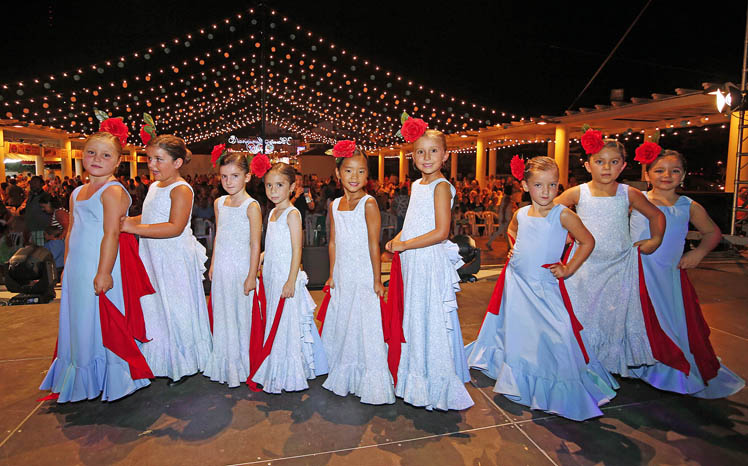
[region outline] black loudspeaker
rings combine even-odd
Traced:
[[[6,286],[9,291],[22,294],[12,297],[9,304],[46,303],[56,298],[54,287],[57,278],[54,259],[50,251],[43,247],[31,245],[21,248],[11,257],[8,263],[8,271],[6,279]]]
[[[475,246],[476,244],[472,237],[465,235],[457,235],[450,240],[459,246],[459,253],[462,259],[465,264],[457,270],[458,274],[463,282],[473,282],[478,279],[473,275],[477,274],[480,269],[481,261],[481,250]]]
[[[330,267],[328,246],[307,246],[302,248],[302,261],[303,269],[306,273],[308,277],[307,289],[322,289],[329,276]]]

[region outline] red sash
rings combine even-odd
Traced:
[[[583,327],[574,314],[573,307],[563,278],[559,278],[558,281],[560,290],[565,307],[569,315],[573,332],[579,346],[585,359],[585,363],[589,364],[589,357],[581,337],[581,331]],[[562,264],[566,264],[570,255],[572,248],[570,245],[566,250],[561,261]],[[554,264],[546,264],[541,267],[548,268]]]
[[[331,298],[331,291],[329,286],[324,286],[323,291],[325,294],[316,318],[321,324],[319,330],[320,337],[322,334],[325,320],[328,306]]]
[[[395,386],[397,383],[397,376],[401,353],[401,343],[406,343],[402,326],[404,313],[404,288],[399,253],[395,252],[392,259],[387,302],[380,300],[381,311],[383,316],[383,333],[385,341],[388,345],[388,364]]]
[[[283,311],[285,298],[280,298],[268,338],[263,343],[264,331],[267,320],[266,305],[267,307],[263,281],[260,276],[260,297],[256,291],[253,302],[252,317],[252,326],[250,338],[250,373],[246,382],[251,390],[257,392],[261,391],[257,383],[253,382],[252,378],[270,353],[276,336]],[[255,323],[260,323],[260,325],[255,325]]]
[[[132,337],[141,342],[148,342],[140,298],[145,295],[155,294],[155,290],[150,283],[148,275],[138,253],[138,243],[133,234],[121,233],[119,242],[120,252],[120,262],[124,303],[128,329]]]
[[[213,334],[213,318],[212,297],[212,292],[210,296],[209,294],[207,305],[207,309],[209,320],[211,334]]]
[[[695,362],[701,377],[705,384],[717,375],[720,364],[709,341],[710,331],[709,327],[703,316],[698,297],[685,269],[680,269],[681,284],[690,350],[694,357]]]
[[[688,376],[690,369],[690,365],[681,350],[667,335],[662,329],[657,318],[655,311],[647,290],[643,269],[641,257],[641,253],[638,249],[637,253],[638,257],[639,287],[641,306],[648,338],[653,356],[657,360],[668,366],[680,371]]]

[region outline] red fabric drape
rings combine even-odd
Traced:
[[[155,293],[138,252],[138,243],[134,235],[127,233],[121,233],[119,238],[120,262],[124,303],[126,312],[127,327],[131,336],[141,342],[148,342],[142,308],[140,301],[140,297]]]
[[[404,313],[404,287],[399,254],[397,251],[393,256],[391,267],[387,301],[383,313],[385,318],[383,321],[383,332],[385,340],[388,345],[388,364],[395,386],[397,383],[397,375],[401,353],[401,343],[406,343],[402,326]]]
[[[682,372],[688,376],[691,367],[680,349],[667,335],[662,329],[657,318],[655,311],[647,290],[643,269],[640,250],[638,251],[639,285],[640,298],[643,316],[648,338],[653,356],[657,360],[664,364]]]
[[[103,345],[108,349],[127,362],[130,368],[131,378],[136,379],[152,378],[154,377],[146,361],[135,342],[135,337],[131,334],[127,324],[127,319],[106,296],[104,293],[99,293],[99,308]]]
[[[265,309],[261,304],[260,296],[264,296],[264,286],[262,278],[260,276],[258,286],[253,295],[253,303],[251,313],[251,325],[249,350],[250,370],[251,373],[255,372],[259,367],[263,344],[266,321],[264,313]]]
[[[329,286],[324,286],[323,291],[325,295],[319,309],[316,319],[320,322],[319,333],[320,337],[322,334],[325,320],[328,306],[331,298],[331,291]]]
[[[694,357],[696,365],[703,381],[706,383],[717,375],[720,365],[718,360],[709,340],[710,333],[710,329],[704,318],[695,289],[690,281],[686,270],[682,269],[680,271],[681,285],[688,335],[689,344],[690,350]]]
[[[207,305],[207,309],[209,320],[211,334],[213,334],[213,318],[212,297],[212,292],[210,296],[209,294]]]
[[[261,346],[259,354],[255,351],[254,355],[250,353],[250,374],[247,380],[247,383],[251,391],[261,391],[257,383],[251,380],[259,368],[270,353],[276,336],[283,311],[285,298],[280,298],[274,319],[267,339],[263,344],[258,345],[256,336],[254,342],[250,341],[250,349],[254,346]],[[258,306],[253,305],[253,324],[255,320],[254,313],[255,306],[261,313],[263,322],[267,323],[266,302],[266,298],[262,278],[260,278],[260,287],[261,295],[258,299]],[[261,328],[264,336],[264,324]]]
[[[583,327],[574,314],[573,307],[563,278],[558,279],[560,291],[563,301],[571,322],[573,332],[584,358],[586,363],[589,363],[589,357],[581,337],[581,332]],[[561,261],[562,264],[566,264],[571,253],[573,242],[566,246],[566,248]],[[549,268],[553,264],[546,264],[541,267]]]

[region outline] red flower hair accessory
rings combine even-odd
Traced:
[[[107,113],[97,109],[95,110],[95,114],[100,123],[99,132],[107,132],[118,138],[122,146],[126,145],[129,132],[127,126],[120,117],[114,118],[110,118]]]
[[[350,140],[341,140],[336,143],[332,150],[332,155],[336,157],[336,158],[340,157],[347,158],[352,156],[356,148],[355,142]]]
[[[512,175],[518,180],[521,181],[524,177],[525,168],[525,164],[524,160],[517,155],[515,155],[510,162],[510,167]]]
[[[264,154],[260,153],[252,157],[250,163],[250,170],[253,175],[259,177],[263,177],[264,175],[272,166],[268,156]]]
[[[635,151],[635,156],[634,160],[639,162],[642,164],[649,164],[654,161],[657,157],[662,151],[662,148],[658,144],[653,142],[647,141],[640,145]]]
[[[603,140],[601,131],[595,130],[588,128],[584,133],[581,138],[581,144],[585,151],[587,155],[592,155],[597,153],[603,148],[605,144]]]
[[[156,130],[155,123],[152,117],[148,113],[144,113],[143,116],[145,123],[141,128],[140,133],[140,137],[143,145],[147,145],[150,140],[156,136]]]
[[[408,143],[414,142],[422,136],[428,128],[427,123],[418,118],[412,118],[405,112],[402,113],[401,118],[402,127],[397,134],[401,135]]]
[[[214,168],[218,165],[223,155],[224,155],[228,152],[226,148],[226,144],[220,144],[215,146],[214,146],[211,152],[211,162]]]

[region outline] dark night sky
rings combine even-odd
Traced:
[[[428,2],[311,2],[270,1],[270,5],[284,14],[346,48],[414,80],[458,96],[521,115],[560,114],[567,108],[646,2],[642,0],[573,2],[494,1]],[[254,2],[158,1],[97,2],[87,1],[30,1],[4,5],[4,43],[0,52],[0,81],[29,79],[46,72],[56,72],[124,54],[181,35],[253,6]],[[745,23],[745,2],[723,2],[718,9],[685,2],[655,0],[613,58],[577,106],[608,102],[610,88],[624,88],[627,96],[647,96],[653,92],[672,93],[675,87],[700,88],[701,81],[739,81]]]

